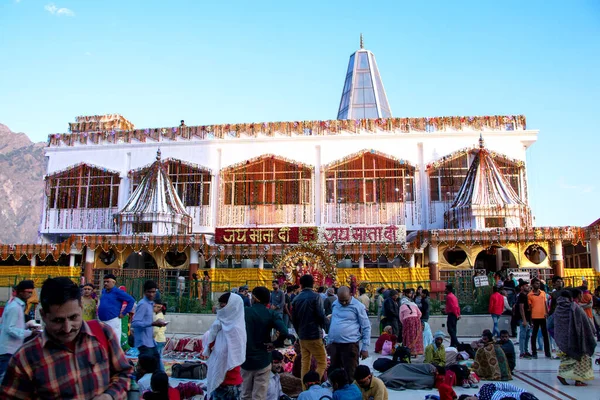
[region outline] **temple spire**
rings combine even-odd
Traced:
[[[351,55],[349,61],[342,94],[338,110],[337,119],[341,120],[348,119],[363,119],[392,118],[392,113],[387,98],[382,80],[380,76],[374,54],[371,51],[364,49],[364,41],[362,33],[360,35],[360,49]]]
[[[484,139],[483,140],[482,133],[480,133],[479,144],[479,146],[482,150],[485,146]]]

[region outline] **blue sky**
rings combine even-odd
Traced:
[[[335,119],[349,54],[357,49],[359,32],[365,33],[365,47],[375,52],[394,116],[403,117],[458,115],[526,114],[529,128],[540,129],[539,141],[528,150],[530,202],[538,225],[586,225],[600,217],[598,165],[600,143],[600,1],[391,1],[387,2],[319,1],[285,2],[250,1],[59,0],[0,0],[0,122],[36,141],[45,141],[48,133],[63,132],[76,115],[120,113],[140,127],[172,126],[185,118],[187,125],[288,120]]]

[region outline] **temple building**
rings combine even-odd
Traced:
[[[209,271],[214,282],[230,282],[234,285],[265,283],[276,277],[293,283],[301,273],[312,272],[320,283],[346,282],[352,277],[374,285],[399,286],[407,282],[456,281],[467,294],[472,288],[472,277],[483,272],[509,271],[521,276],[549,278],[554,274],[596,280],[600,273],[599,225],[584,227],[535,227],[528,197],[526,151],[537,139],[539,131],[527,127],[524,115],[454,116],[411,118],[393,117],[375,55],[364,48],[361,37],[361,47],[350,56],[337,116],[335,120],[268,122],[189,126],[182,122],[169,127],[140,129],[120,115],[82,116],[69,125],[69,133],[50,134],[46,154],[48,160],[44,205],[40,227],[40,243],[33,245],[4,245],[0,250],[1,265],[35,269],[40,266],[68,266],[92,282],[108,271],[122,277],[146,277],[166,282],[183,272],[190,276],[201,268]],[[589,255],[587,263],[565,263],[564,250],[583,247]]]

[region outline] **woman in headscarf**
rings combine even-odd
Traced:
[[[417,305],[412,300],[414,293],[414,289],[404,289],[404,296],[401,300],[400,313],[400,320],[403,327],[402,334],[402,341],[403,345],[410,348],[412,356],[424,354],[424,350],[422,330],[421,319],[422,314]]]
[[[218,300],[220,308],[217,312],[217,318],[208,331],[203,335],[202,342],[204,346],[203,353],[203,358],[208,357],[208,365],[207,380],[209,399],[236,400],[240,398],[242,380],[240,368],[246,357],[246,348],[247,338],[244,315],[244,306],[241,296],[224,293]]]
[[[513,380],[510,370],[507,359],[501,347],[495,345],[492,334],[488,329],[482,333],[482,339],[483,347],[477,350],[475,357],[475,361],[472,369],[482,380],[503,381]]]
[[[555,310],[553,322],[554,326],[554,337],[557,345],[563,354],[561,358],[557,379],[564,385],[568,385],[566,379],[575,380],[575,386],[588,386],[582,381],[593,380],[592,357],[596,347],[596,341],[591,324],[586,314],[574,300],[573,292],[568,290],[563,290],[557,300],[557,306]],[[575,288],[576,297],[581,292]]]

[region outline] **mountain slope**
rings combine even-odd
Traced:
[[[25,133],[14,133],[6,126],[0,123],[0,243],[36,243],[42,207],[44,185],[43,178],[46,168],[46,162],[44,154],[45,143],[32,143]]]

